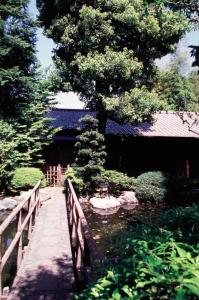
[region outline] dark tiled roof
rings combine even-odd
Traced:
[[[129,125],[121,125],[116,122],[112,120],[108,119],[106,129],[106,134],[113,135],[141,136],[152,137],[182,137],[199,138],[199,126],[198,122],[193,126],[189,129],[188,123],[192,124],[194,119],[191,118],[191,114],[185,112],[181,118],[178,113],[172,112],[161,112],[154,114],[154,121],[152,125],[146,122],[143,122],[135,126]],[[78,127],[80,127],[79,119],[87,114],[95,116],[95,112],[90,112],[86,110],[60,109],[55,109],[51,111],[47,115],[53,119],[51,124],[54,128],[61,127],[65,130],[77,130]],[[192,113],[192,117],[194,118],[196,114]]]

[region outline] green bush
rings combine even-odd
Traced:
[[[119,172],[115,170],[105,170],[102,174],[102,181],[104,181],[108,184],[109,188],[109,192],[113,193],[117,193],[123,190],[130,190],[135,189],[136,183],[136,179],[132,177],[129,177],[125,174],[121,172]]]
[[[143,185],[141,184],[148,185],[152,185],[158,187],[164,187],[168,185],[171,178],[169,174],[159,171],[150,171],[152,172],[147,172],[140,175],[137,179],[137,185]]]
[[[79,171],[78,168],[70,168],[66,171],[65,176],[66,174],[66,179],[72,180],[71,181],[75,190],[78,194],[82,194],[80,193],[82,192],[84,187],[84,183]]]
[[[141,185],[137,185],[136,190],[136,197],[140,200],[145,202],[147,201],[156,202],[160,202],[166,199],[168,191],[166,188],[162,188],[151,185],[143,184],[139,184]]]
[[[189,178],[173,176],[167,173],[159,171],[152,172],[147,172],[140,175],[137,179],[136,190],[136,194],[139,200],[144,201],[153,201],[157,202],[165,200],[169,201],[171,200],[180,201],[188,196],[187,192],[190,190],[192,181]]]
[[[41,185],[42,187],[46,186],[46,180],[44,175],[41,170],[36,168],[30,167],[26,167],[22,168],[19,168],[15,170],[13,176],[11,180],[11,188],[13,188],[15,190],[26,190],[34,187],[39,180],[41,180]]]

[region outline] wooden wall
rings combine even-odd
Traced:
[[[186,160],[188,160],[190,167],[190,175],[193,177],[199,177],[199,139],[177,138],[150,138],[142,137],[130,138],[107,136],[107,152],[108,154],[106,167],[110,169],[116,169],[127,173],[132,176],[136,176],[144,172],[151,170],[160,170],[170,172],[174,174],[185,175],[186,165]],[[74,142],[70,141],[58,141],[51,144],[46,150],[45,155],[46,163],[49,165],[56,165],[60,164],[65,166],[69,164],[73,164],[75,160],[74,146]]]

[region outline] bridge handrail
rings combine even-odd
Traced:
[[[95,240],[94,240],[87,221],[84,214],[72,184],[70,180],[67,180],[68,193],[67,194],[68,199],[68,204],[67,208],[69,209],[69,225],[71,233],[71,242],[73,247],[75,238],[75,245],[77,249],[76,258],[75,264],[77,273],[80,273],[83,268],[86,272],[87,280],[89,280],[89,273],[91,273],[92,268],[96,262],[99,262],[100,256],[96,244]],[[84,261],[86,255],[89,259],[89,263]],[[89,253],[85,253],[86,250]]]
[[[30,240],[33,227],[38,211],[40,205],[39,192],[41,181],[39,181],[31,191],[29,191],[24,200],[21,201],[17,206],[8,216],[3,222],[0,226],[0,241],[1,243],[3,233],[5,231],[15,218],[17,218],[17,231],[10,244],[3,255],[0,252],[0,295],[2,295],[2,273],[5,265],[16,246],[18,243],[17,260],[17,270],[19,269],[24,253],[22,236],[25,228],[28,222],[28,239]],[[24,220],[22,220],[22,210],[26,204],[28,207],[28,211],[26,216]]]

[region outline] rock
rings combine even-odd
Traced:
[[[15,196],[14,198],[18,203],[18,204],[24,200],[29,195],[31,190],[27,191],[24,191],[20,192],[20,196]],[[23,209],[26,211],[28,211],[28,201],[24,204]]]
[[[21,193],[20,191],[20,196],[15,196],[14,199],[19,203],[25,199],[29,193],[29,191],[22,191]]]
[[[89,201],[87,197],[80,197],[79,200],[80,203],[88,203]]]
[[[100,209],[92,207],[91,206],[91,210],[95,212],[95,213],[100,215],[103,216],[111,215],[117,213],[120,208],[119,206],[115,208],[105,209]],[[102,221],[102,225],[103,224],[107,223],[107,221]]]
[[[104,210],[108,209],[115,208],[121,205],[120,204],[120,203],[115,197],[111,196],[110,197],[106,197],[102,198],[94,197],[90,199],[90,204],[95,208],[102,209],[106,209]]]
[[[17,202],[15,199],[11,198],[5,198],[2,200],[0,200],[0,210],[11,210],[16,207],[18,203]]]
[[[139,204],[138,200],[135,195],[135,192],[131,191],[124,191],[117,200],[119,201],[121,205],[126,204],[134,204],[138,205]]]
[[[138,204],[125,204],[121,206],[123,208],[121,209],[128,210],[132,210],[136,208]]]

